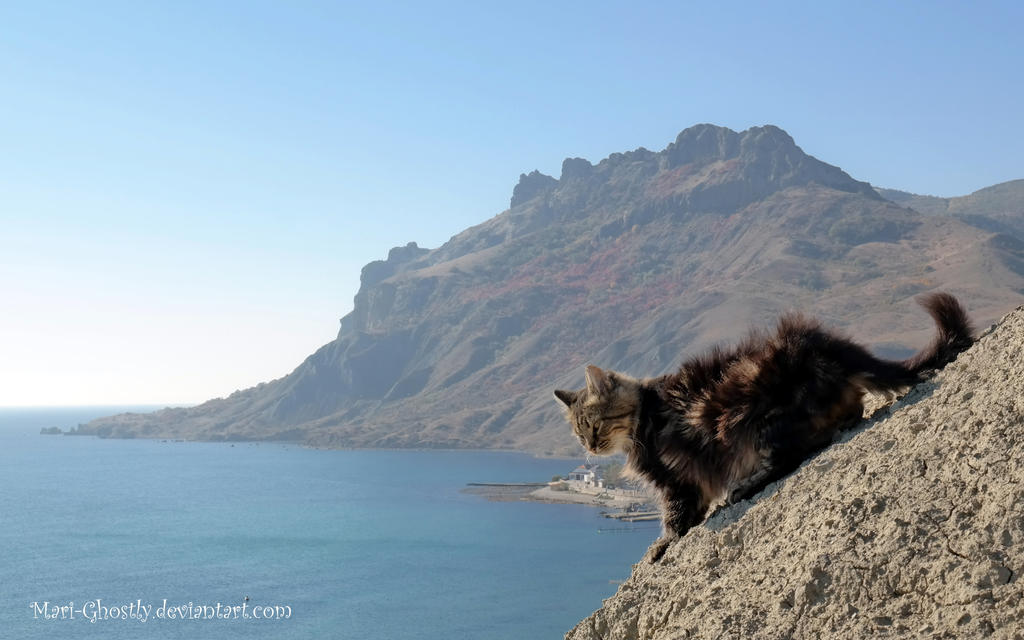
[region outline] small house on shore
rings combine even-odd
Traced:
[[[598,466],[594,465],[580,465],[568,474],[567,481],[575,488],[604,488],[604,480]]]

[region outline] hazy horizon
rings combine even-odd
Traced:
[[[163,408],[186,408],[196,405],[188,404],[141,403],[117,404],[100,403],[98,404],[66,405],[61,404],[53,405],[4,405],[0,406],[0,410],[9,410],[13,411],[20,410],[58,410],[65,409],[69,410],[88,409],[115,409],[128,410],[132,409],[153,410],[157,410]]]
[[[42,2],[1,7],[0,65],[6,78],[0,123],[7,153],[0,160],[0,350],[7,363],[0,375],[0,407],[192,405],[286,375],[338,332],[338,319],[351,310],[361,266],[408,242],[431,248],[504,210],[519,175],[536,169],[557,176],[564,157],[600,158],[639,146],[660,150],[685,128],[704,121],[740,130],[764,124],[780,125],[808,153],[876,186],[951,197],[1024,176],[1016,151],[1024,142],[1018,35],[1024,8],[1016,3],[830,6],[793,2],[771,5],[564,3],[518,3],[514,10],[463,3],[416,5],[198,3],[61,5]]]

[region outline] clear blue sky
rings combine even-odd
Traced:
[[[337,332],[338,319],[350,310],[361,266],[411,239],[428,248],[504,210],[519,173],[537,169],[557,176],[563,157],[599,158],[641,146],[660,150],[687,126],[706,121],[740,130],[769,122],[786,129],[807,152],[876,185],[950,197],[1024,175],[1023,3],[755,2],[474,2],[461,3],[143,2],[3,3],[0,14],[0,405],[197,402],[284,375]]]

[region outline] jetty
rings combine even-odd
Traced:
[[[532,492],[547,486],[547,483],[476,483],[468,483],[462,492],[482,496],[490,500],[503,501],[527,500]]]
[[[623,522],[636,522],[658,520],[660,517],[660,512],[656,511],[620,511],[611,513],[603,513],[604,517],[609,518],[616,519]]]

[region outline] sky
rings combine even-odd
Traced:
[[[740,130],[765,124],[781,126],[808,153],[877,186],[950,197],[1024,176],[1023,2],[481,2],[462,3],[230,2],[2,2],[0,15],[0,406],[197,403],[285,375],[337,333],[339,319],[351,310],[361,266],[412,240],[429,249],[506,209],[519,174],[537,169],[557,177],[564,157],[594,160],[641,146],[660,151],[686,126],[708,122]]]

